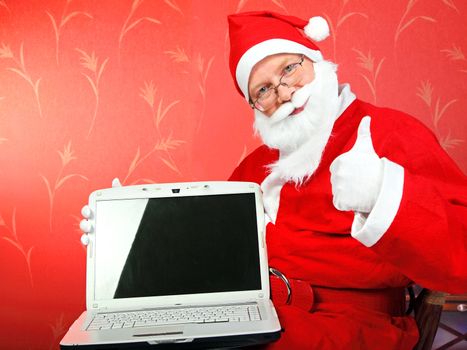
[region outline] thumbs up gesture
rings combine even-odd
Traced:
[[[355,212],[366,213],[370,213],[375,204],[381,188],[383,173],[383,161],[376,153],[373,147],[370,128],[371,117],[365,116],[361,121],[358,128],[357,139],[352,149],[336,158],[330,166],[333,203],[338,210],[347,211],[351,210]]]

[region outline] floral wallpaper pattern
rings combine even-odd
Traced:
[[[289,0],[0,0],[0,199],[0,349],[57,349],[59,341],[71,323],[85,309],[85,250],[80,243],[80,210],[93,190],[110,186],[112,178],[117,177],[125,184],[226,179],[239,161],[259,144],[252,131],[252,112],[232,84],[228,66],[228,39],[226,15],[237,11],[269,10],[306,17],[321,15],[330,23],[331,37],[319,45],[325,57],[339,64],[339,81],[350,83],[357,96],[372,103],[402,110],[415,116],[432,129],[446,150],[465,173],[467,169],[467,58],[467,2],[462,0],[331,0],[327,1]]]

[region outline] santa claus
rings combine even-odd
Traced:
[[[230,68],[237,88],[254,110],[254,127],[264,144],[246,157],[233,173],[230,180],[256,182],[262,186],[266,213],[268,217],[267,236],[269,263],[292,289],[287,298],[280,298],[281,281],[272,280],[272,294],[284,332],[280,340],[269,346],[281,349],[412,349],[418,339],[417,327],[412,317],[404,315],[404,288],[414,282],[431,289],[462,294],[467,291],[467,254],[466,250],[467,214],[467,182],[465,176],[440,146],[432,132],[411,116],[388,108],[379,108],[358,99],[347,84],[339,85],[334,64],[325,60],[314,42],[324,39],[330,32],[323,18],[313,18],[308,22],[295,17],[268,12],[249,12],[229,16],[230,42]]]

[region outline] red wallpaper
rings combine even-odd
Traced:
[[[85,307],[85,251],[79,240],[80,209],[93,189],[110,186],[112,178],[118,176],[124,184],[226,179],[240,159],[260,143],[252,134],[252,112],[236,91],[229,75],[226,15],[237,11],[266,9],[308,17],[321,14],[331,23],[331,37],[319,45],[325,57],[339,63],[340,82],[350,82],[358,97],[374,103],[403,110],[417,117],[433,130],[458,165],[466,172],[467,106],[467,61],[463,53],[467,51],[467,2],[462,0],[334,0],[324,1],[294,0],[231,0],[227,1],[175,0],[0,0],[0,349],[54,349],[70,324]]]

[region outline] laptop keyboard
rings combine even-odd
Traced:
[[[99,330],[125,328],[144,327],[192,323],[207,323],[234,322],[257,321],[261,319],[257,304],[235,304],[235,305],[200,307],[181,308],[169,309],[159,309],[128,312],[123,312],[101,313],[97,314],[87,328],[87,330]]]

